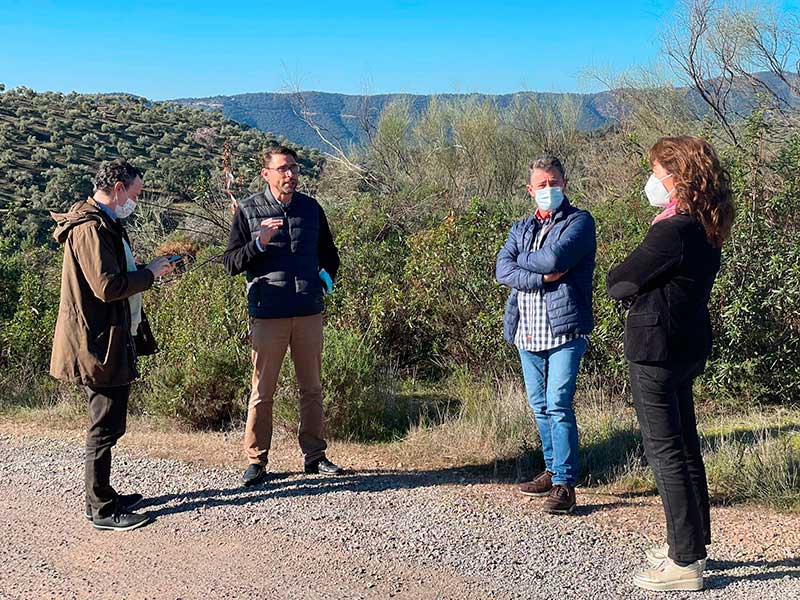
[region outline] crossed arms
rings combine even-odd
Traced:
[[[515,223],[505,243],[498,253],[496,267],[496,278],[499,283],[518,290],[527,291],[543,288],[546,283],[557,278],[550,278],[546,280],[545,275],[564,273],[573,267],[588,253],[595,247],[595,222],[588,212],[579,212],[567,226],[557,241],[532,252],[518,250],[518,240],[526,230],[525,221]]]

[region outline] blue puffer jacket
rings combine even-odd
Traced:
[[[534,215],[513,224],[508,239],[497,255],[496,278],[498,282],[511,288],[504,315],[504,338],[513,345],[519,321],[519,312],[517,300],[518,291],[544,290],[548,319],[554,336],[571,333],[588,334],[593,329],[592,298],[592,279],[595,266],[596,240],[594,219],[588,211],[576,208],[565,198],[558,210],[554,214],[552,229],[546,234],[542,247],[537,252],[531,252],[534,240],[542,225]],[[543,274],[566,272],[559,280],[551,283],[543,283]]]

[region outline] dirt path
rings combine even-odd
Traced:
[[[115,457],[114,481],[122,492],[139,491],[149,498],[143,510],[155,517],[155,522],[139,530],[122,534],[94,531],[82,515],[82,448],[73,435],[24,437],[7,425],[0,427],[0,598],[459,598],[580,598],[658,598],[634,589],[629,582],[632,571],[643,566],[641,551],[662,532],[663,518],[654,499],[625,499],[581,493],[578,514],[565,519],[542,514],[538,502],[519,498],[511,485],[481,481],[468,472],[448,467],[419,472],[366,469],[337,478],[300,475],[278,459],[273,479],[255,489],[238,487],[239,468],[203,466],[152,456],[145,445],[123,446]],[[705,592],[691,598],[800,598],[800,517],[753,509],[714,509],[716,543],[711,547]],[[284,440],[287,455],[293,440]]]

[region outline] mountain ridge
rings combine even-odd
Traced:
[[[420,116],[433,100],[448,102],[456,100],[492,101],[501,109],[507,109],[518,100],[525,102],[534,98],[540,102],[551,104],[566,98],[580,101],[579,127],[587,130],[602,127],[611,120],[611,115],[599,106],[601,102],[607,102],[609,93],[585,94],[546,92],[519,92],[497,95],[476,93],[464,94],[441,94],[429,95],[398,93],[363,96],[315,91],[305,91],[296,93],[274,92],[249,92],[244,94],[181,98],[170,100],[179,104],[207,110],[221,110],[227,118],[261,130],[276,133],[303,146],[324,150],[328,148],[313,129],[299,115],[302,103],[313,116],[318,125],[342,142],[344,147],[366,141],[366,133],[362,126],[365,98],[369,103],[370,124],[374,124],[382,111],[393,102],[407,101],[413,117]]]
[[[616,90],[590,93],[521,91],[507,94],[464,93],[428,94],[395,93],[368,95],[342,94],[322,91],[284,92],[248,92],[242,94],[179,98],[169,101],[206,110],[220,110],[228,119],[268,132],[276,133],[300,145],[321,150],[330,150],[315,131],[299,115],[302,104],[313,115],[316,123],[332,137],[340,141],[342,148],[367,142],[367,134],[359,120],[363,121],[363,102],[369,102],[369,124],[374,125],[382,111],[394,101],[407,101],[413,118],[419,117],[434,99],[441,101],[491,101],[501,110],[507,109],[517,102],[538,102],[544,106],[552,106],[564,100],[577,101],[579,107],[578,128],[585,131],[603,128],[616,122],[620,109],[614,98]],[[771,72],[753,74],[795,109],[800,107],[800,98]],[[757,102],[755,94],[747,89],[746,82],[742,78],[739,89],[735,89],[731,98],[732,112],[750,112]],[[690,104],[699,116],[706,115],[708,108],[694,88],[677,87],[687,95]],[[797,74],[789,74],[793,79],[797,79]]]

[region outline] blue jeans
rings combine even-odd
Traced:
[[[579,464],[578,431],[573,405],[577,376],[581,359],[587,347],[586,338],[578,338],[556,348],[535,352],[519,349],[528,402],[534,415],[541,440],[546,469],[553,474],[552,479],[554,484],[565,484],[574,486],[578,478]]]

